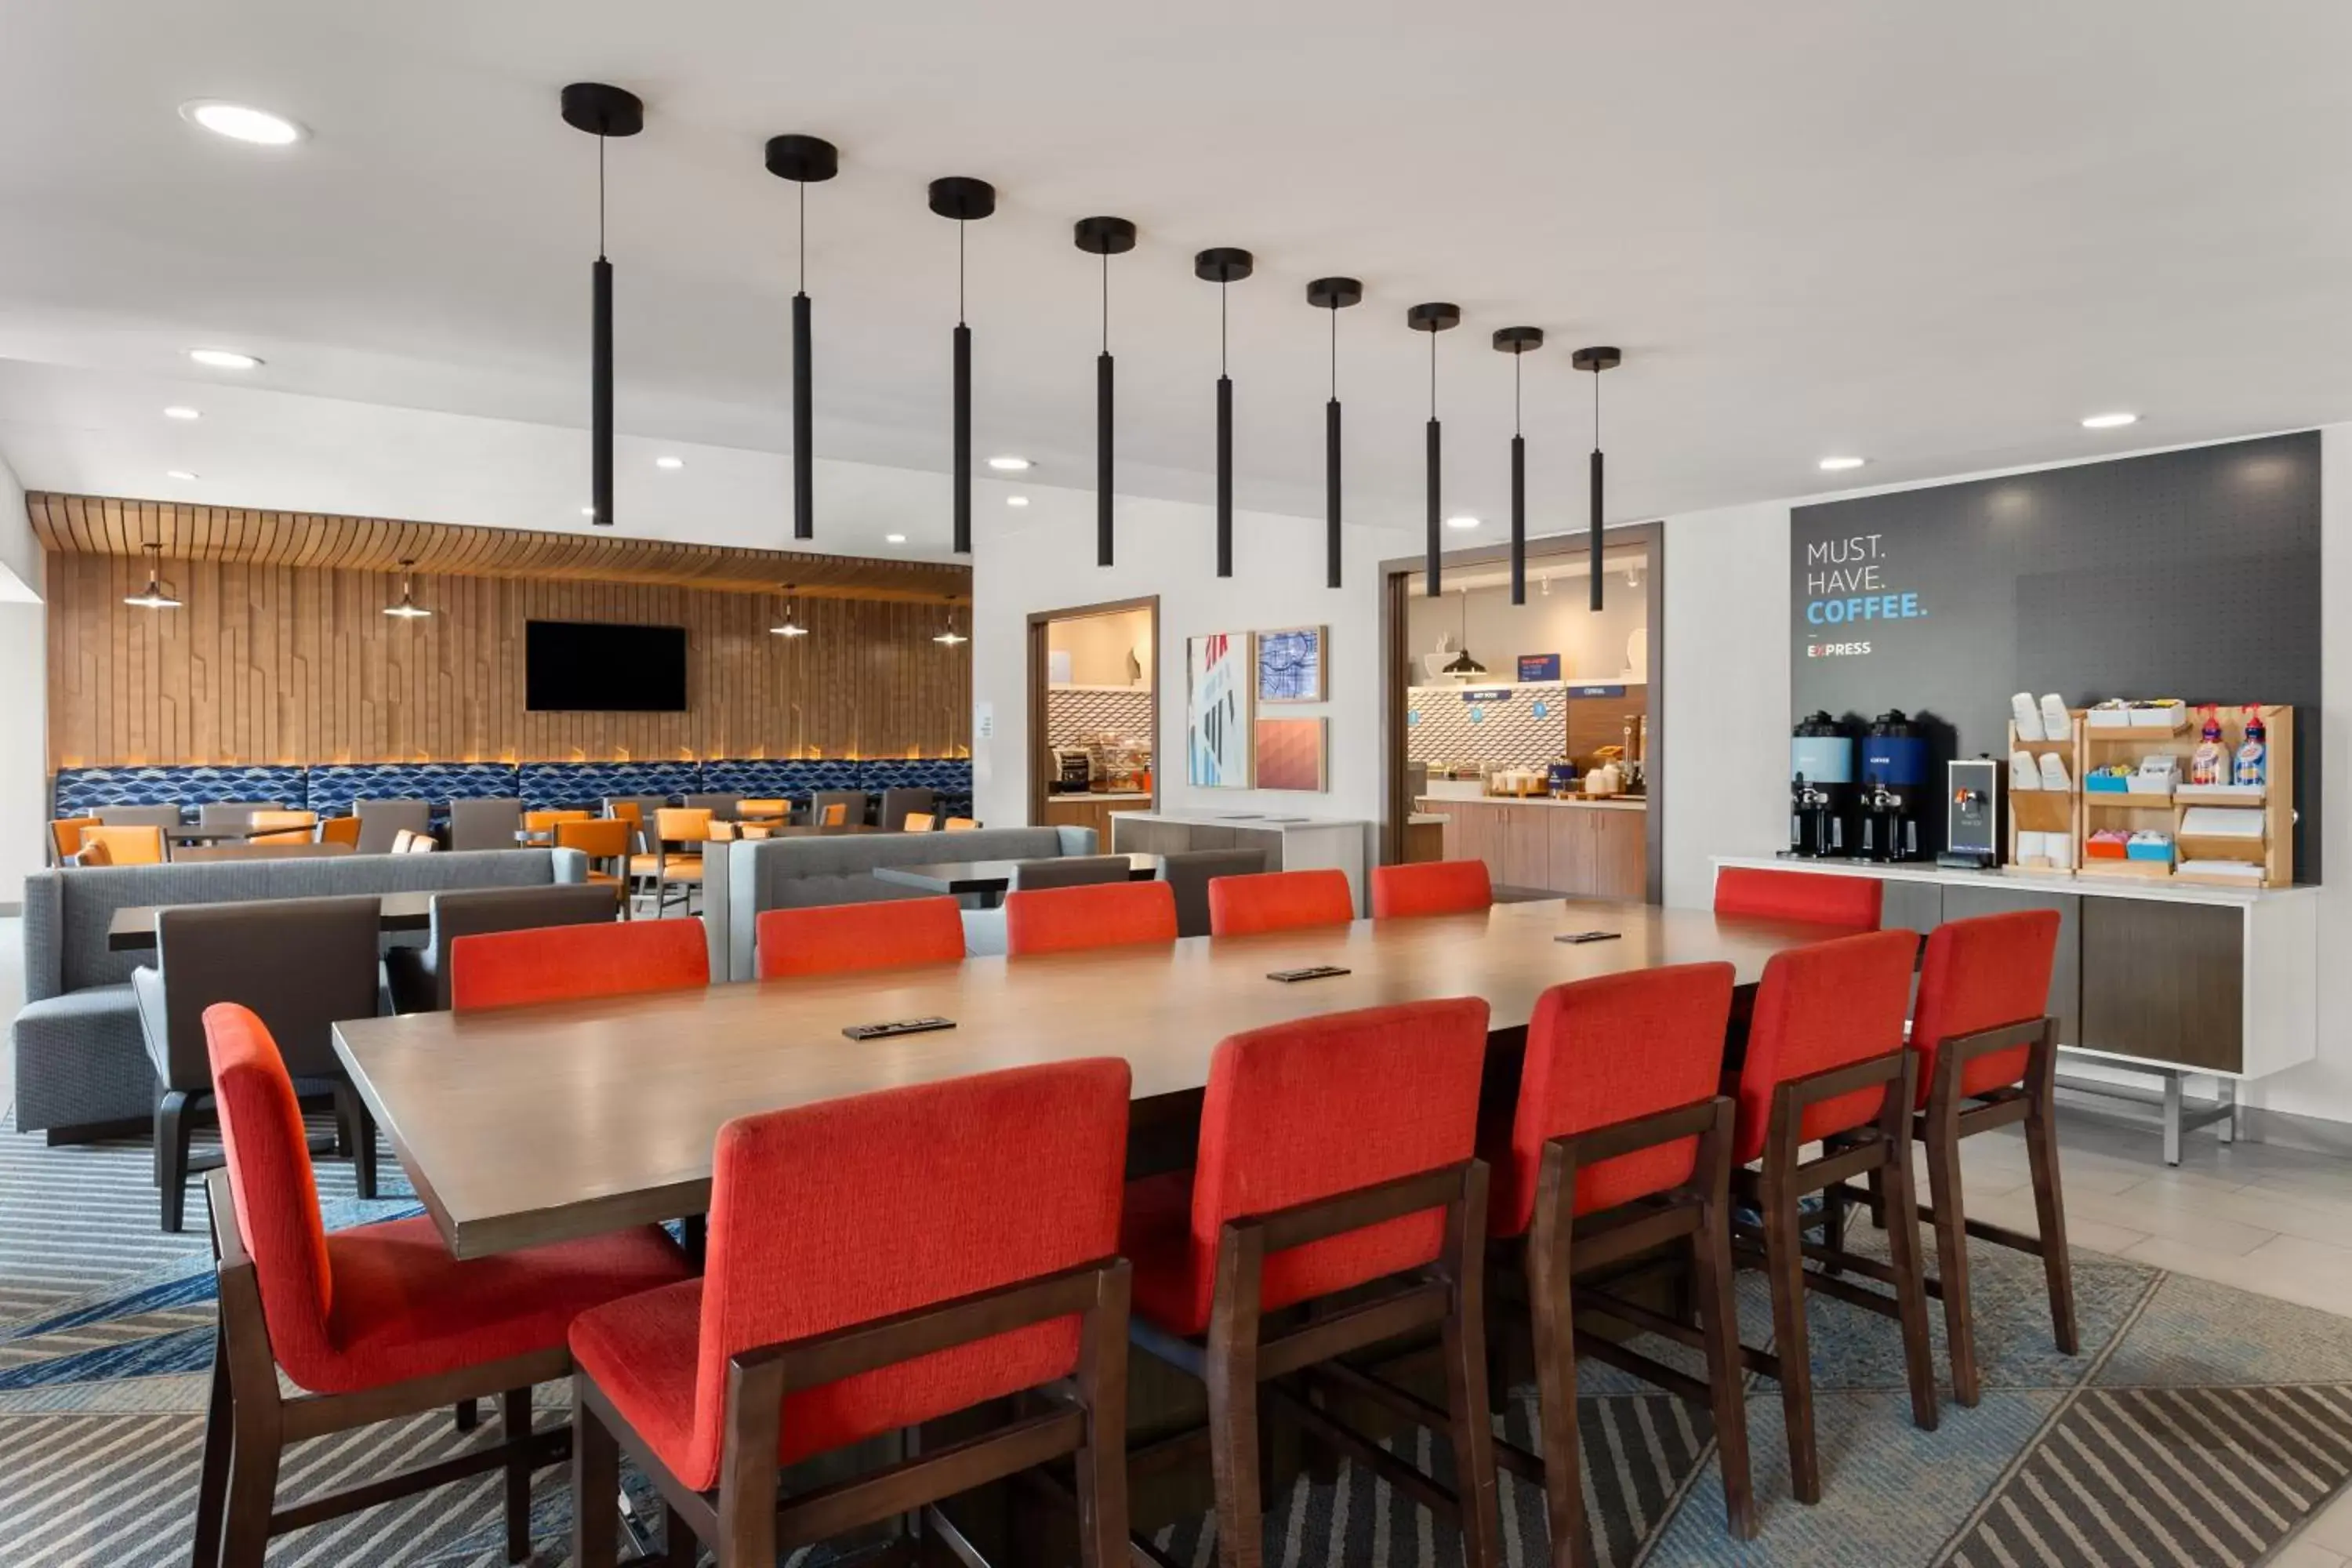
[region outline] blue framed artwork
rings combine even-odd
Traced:
[[[1263,703],[1316,703],[1327,700],[1325,666],[1326,626],[1315,626],[1275,629],[1258,633],[1256,652],[1257,700]]]

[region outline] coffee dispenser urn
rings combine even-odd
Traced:
[[[1860,858],[1882,862],[1899,862],[1919,858],[1919,823],[1927,793],[1927,746],[1926,739],[1902,710],[1892,710],[1878,716],[1868,728],[1861,746]]]
[[[1848,855],[1848,827],[1853,799],[1854,742],[1825,710],[1808,715],[1794,727],[1790,745],[1791,834],[1790,854],[1801,858],[1843,858]]]

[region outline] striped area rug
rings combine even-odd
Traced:
[[[2352,1321],[2085,1252],[2075,1258],[2084,1354],[2063,1358],[2052,1349],[2037,1264],[1983,1247],[1975,1253],[1986,1395],[1974,1410],[1946,1405],[1937,1432],[1912,1427],[1893,1325],[1829,1301],[1810,1302],[1825,1500],[1809,1509],[1790,1498],[1776,1385],[1752,1379],[1748,1411],[1764,1534],[1745,1544],[1725,1533],[1713,1436],[1705,1414],[1586,1363],[1580,1419],[1600,1559],[1612,1568],[1708,1565],[1903,1568],[2218,1568],[2264,1562],[2352,1478]],[[7,1568],[153,1568],[186,1563],[211,1349],[213,1301],[202,1194],[193,1194],[185,1236],[159,1233],[149,1151],[142,1142],[55,1150],[0,1125],[0,1509]],[[1300,1483],[1268,1508],[1266,1563],[1290,1568],[1438,1568],[1461,1561],[1455,1534],[1365,1471],[1348,1467],[1332,1485]],[[494,1568],[503,1561],[496,1476],[280,1539],[268,1556],[273,1568]],[[289,1458],[282,1498],[457,1452],[476,1442],[440,1414],[303,1446]],[[356,1200],[347,1162],[321,1161],[319,1176],[329,1225],[351,1225],[414,1210],[391,1162],[385,1200]],[[1541,1494],[1505,1474],[1500,1486],[1511,1568],[1548,1562]],[[561,1474],[546,1472],[536,1495],[537,1563],[565,1563],[571,1503]],[[1215,1531],[1203,1517],[1160,1524],[1158,1540],[1180,1563],[1213,1563]],[[1760,1278],[1742,1279],[1744,1337],[1765,1343],[1769,1315]],[[1509,1399],[1497,1429],[1533,1447],[1531,1390]],[[540,1389],[542,1424],[562,1419],[565,1389]],[[1441,1477],[1449,1469],[1443,1446],[1423,1439],[1416,1458]],[[634,1483],[640,1514],[656,1515],[641,1482]],[[793,1568],[835,1561],[802,1552]]]

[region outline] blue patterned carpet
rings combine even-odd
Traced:
[[[2263,1562],[2352,1475],[2352,1321],[2093,1254],[2075,1258],[2084,1354],[2063,1358],[2051,1349],[2038,1263],[1987,1247],[1974,1253],[1986,1396],[1973,1411],[1946,1404],[1938,1432],[1911,1426],[1894,1326],[1830,1301],[1811,1302],[1826,1500],[1810,1510],[1790,1499],[1776,1386],[1752,1380],[1748,1411],[1764,1534],[1743,1545],[1724,1533],[1712,1436],[1703,1414],[1586,1363],[1581,1422],[1602,1560],[1615,1568],[1704,1564],[2000,1568],[2116,1563],[2199,1568]],[[60,1150],[0,1127],[0,1490],[9,1568],[185,1563],[211,1347],[212,1292],[200,1192],[183,1237],[161,1236],[143,1143]],[[1363,1471],[1345,1469],[1336,1486],[1297,1486],[1268,1519],[1267,1563],[1381,1568],[1459,1563],[1454,1534]],[[270,1563],[492,1567],[502,1561],[495,1476],[280,1539]],[[457,1435],[446,1414],[304,1446],[289,1462],[281,1498],[457,1451],[481,1438]],[[1541,1495],[1505,1475],[1502,1489],[1513,1565],[1545,1562]],[[343,1226],[411,1211],[404,1196],[370,1204],[353,1198],[347,1162],[320,1165],[328,1224]],[[537,1563],[564,1563],[570,1499],[553,1471],[540,1483]],[[1213,1531],[1201,1519],[1160,1532],[1180,1563],[1213,1562]],[[1769,1320],[1761,1279],[1742,1279],[1746,1338],[1763,1343]],[[1504,1421],[1510,1436],[1529,1442],[1530,1396],[1524,1391]],[[543,1422],[556,1420],[565,1390],[542,1388]]]

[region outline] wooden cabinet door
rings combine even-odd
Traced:
[[[1503,807],[1497,814],[1504,821],[1502,870],[1494,879],[1515,888],[1542,889],[1551,887],[1548,819],[1552,808],[1538,806]]]
[[[1591,896],[1597,889],[1597,845],[1594,818],[1598,814],[1583,808],[1563,806],[1545,809],[1549,851],[1549,876],[1544,887],[1567,896]]]
[[[1647,896],[1647,810],[1594,808],[1582,814],[1595,818],[1596,864],[1593,892],[1601,897],[1638,900]]]
[[[1416,813],[1442,817],[1442,844],[1440,858],[1448,861],[1465,858],[1462,849],[1462,826],[1460,814],[1449,805],[1435,801],[1425,801],[1418,805]]]
[[[2243,1063],[2244,914],[2237,908],[2084,894],[2080,906],[2081,1040],[2089,1048],[2209,1070],[2237,1073]]]

